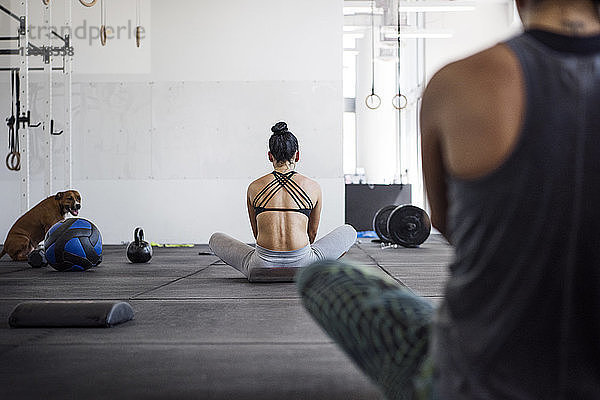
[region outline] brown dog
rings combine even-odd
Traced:
[[[47,231],[56,223],[65,219],[67,212],[77,217],[81,204],[81,196],[77,191],[73,190],[63,192],[59,192],[55,195],[47,198],[38,204],[18,219],[10,230],[5,241],[3,250],[0,254],[0,258],[6,254],[16,261],[27,261],[28,255],[44,238]]]

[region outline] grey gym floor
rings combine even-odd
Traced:
[[[302,308],[294,284],[249,284],[242,275],[213,256],[198,255],[208,247],[200,245],[193,248],[157,248],[150,264],[127,264],[124,246],[105,246],[103,264],[85,273],[59,273],[49,268],[33,269],[25,264],[0,259],[0,399],[15,399],[293,399],[381,399],[379,392],[320,329]],[[419,249],[384,248],[363,238],[345,256],[345,261],[383,269],[419,294],[439,303],[453,251],[440,236],[433,236]],[[34,299],[105,299],[129,301],[136,313],[135,320],[109,329],[10,329],[7,322],[8,316],[18,302]]]

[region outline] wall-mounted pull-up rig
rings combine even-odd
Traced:
[[[30,208],[30,169],[31,165],[30,146],[30,138],[31,128],[42,126],[43,133],[42,156],[45,164],[44,169],[45,175],[44,192],[47,197],[53,194],[53,136],[62,135],[64,139],[64,187],[68,188],[72,187],[71,157],[72,91],[71,71],[73,56],[72,40],[69,34],[62,36],[52,30],[52,6],[56,1],[42,0],[43,23],[49,34],[45,39],[43,45],[32,43],[29,38],[28,25],[30,8],[29,1],[21,0],[12,4],[19,9],[15,13],[0,3],[0,11],[15,21],[17,25],[16,36],[0,37],[0,43],[17,44],[16,48],[1,48],[0,54],[19,58],[9,67],[1,67],[0,71],[10,72],[11,92],[11,114],[6,120],[9,133],[9,152],[6,158],[6,167],[20,174],[20,208],[22,213]],[[44,106],[45,110],[42,122],[33,123],[30,106],[30,83],[29,76],[30,72],[43,72],[46,76],[46,98]],[[62,73],[65,89],[64,119],[60,130],[55,130],[56,121],[53,116],[53,73]],[[64,26],[71,32],[72,0],[64,0],[65,11]],[[30,57],[42,57],[42,67],[30,67]],[[58,66],[52,61],[56,58],[62,58],[62,65]],[[54,45],[55,40],[60,40],[61,46]]]
[[[64,139],[64,188],[72,187],[72,140],[71,136],[72,116],[72,83],[73,41],[70,34],[61,35],[53,31],[52,8],[60,0],[41,0],[44,28],[51,33],[42,39],[45,43],[32,43],[29,38],[28,26],[31,3],[29,0],[19,0],[13,2],[16,13],[0,3],[0,11],[16,22],[16,36],[0,36],[0,44],[5,42],[8,46],[0,46],[0,56],[9,56],[19,60],[8,67],[0,67],[0,71],[9,72],[12,88],[11,105],[11,114],[6,120],[9,133],[9,152],[6,159],[6,164],[9,169],[20,174],[20,204],[21,212],[27,211],[30,206],[30,136],[31,128],[42,126],[43,133],[42,156],[44,160],[45,182],[44,192],[48,196],[53,194],[54,169],[53,160],[53,138],[61,134]],[[30,90],[29,76],[30,72],[44,72],[46,77],[46,90],[45,111],[41,123],[32,124],[29,98]],[[53,114],[53,77],[57,73],[61,73],[65,89],[64,121],[55,121]],[[100,0],[101,10],[101,20],[100,39],[103,46],[107,44],[110,28],[106,24],[106,0]],[[141,24],[141,0],[136,0],[136,15],[135,42],[137,47],[141,46],[144,30]],[[62,0],[65,8],[64,27],[68,32],[72,32],[72,5],[75,0]],[[30,66],[30,57],[41,57],[43,66]],[[86,7],[94,7],[98,0],[79,0],[80,4]],[[58,58],[62,59],[62,65],[58,65],[53,61]],[[60,46],[56,45],[56,40],[60,40]],[[59,126],[60,131],[54,127]]]

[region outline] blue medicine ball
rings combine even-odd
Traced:
[[[99,229],[91,222],[82,218],[69,218],[64,221],[59,222],[52,226],[46,235],[44,242],[45,252],[48,263],[55,269],[61,271],[83,271],[98,265],[102,260],[102,239]]]

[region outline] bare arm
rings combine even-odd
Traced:
[[[420,118],[421,120],[421,129],[422,159],[426,190],[431,209],[432,224],[437,229],[447,238],[447,224],[446,226],[448,202],[447,196],[446,171],[444,163],[442,145],[441,130],[437,122],[440,117],[442,102],[438,100],[445,98],[439,94],[439,85],[435,77],[430,83],[423,96]]]
[[[320,221],[320,217],[322,206],[322,195],[320,187],[318,187],[318,192],[316,201],[314,203],[314,207],[310,215],[308,225],[308,230],[309,242],[313,244],[317,235],[318,228]]]
[[[448,203],[446,177],[450,175],[464,179],[474,179],[484,176],[499,167],[513,150],[521,129],[525,97],[524,84],[519,63],[515,55],[504,45],[499,45],[447,66],[432,78],[423,96],[421,111],[422,156],[426,188],[431,208],[433,225],[447,238],[447,215]]]
[[[253,233],[253,235],[256,239],[258,234],[257,223],[256,215],[255,212],[250,196],[250,187],[248,188],[247,197],[247,208],[250,222]]]

